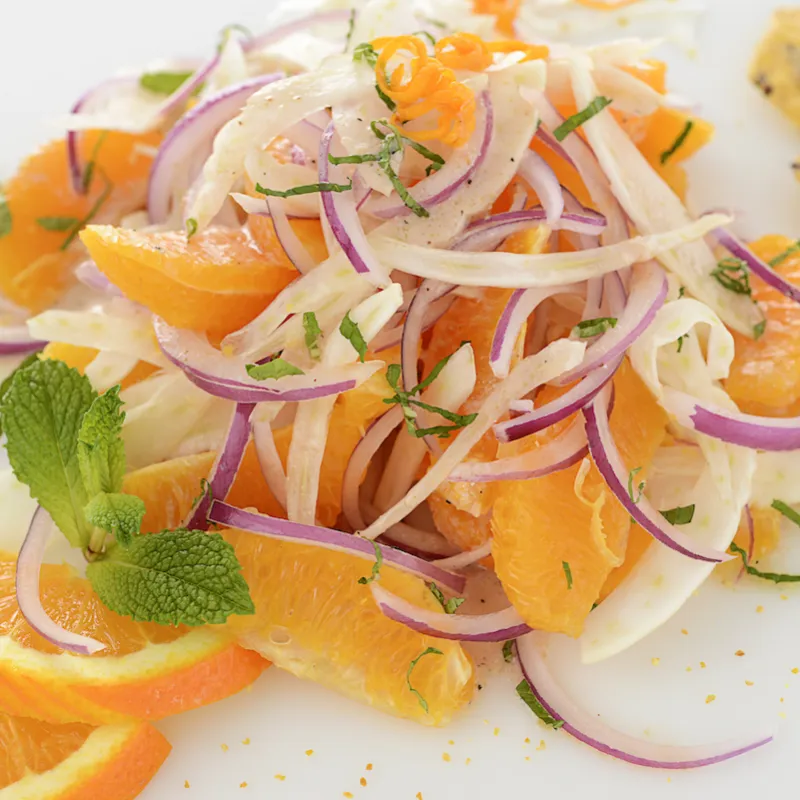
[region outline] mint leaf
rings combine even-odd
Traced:
[[[0,189],[0,239],[8,235],[12,232],[13,225],[11,212],[1,186]]]
[[[197,232],[198,228],[198,221],[194,218],[188,218],[186,221],[186,230],[187,240],[191,239]]]
[[[562,561],[562,567],[564,571],[568,590],[571,590],[573,585],[573,579],[570,564],[566,561]]]
[[[411,675],[418,662],[427,655],[443,655],[443,652],[433,647],[427,647],[420,655],[413,659],[409,666],[406,677],[408,689],[417,696],[420,705],[426,713],[429,713],[428,703],[421,693],[411,684]]]
[[[370,540],[374,550],[376,559],[369,577],[363,577],[359,578],[358,583],[362,585],[366,585],[374,581],[379,578],[381,569],[383,562],[383,556],[380,546],[374,540]]]
[[[568,118],[553,131],[553,135],[559,143],[562,141],[570,134],[609,105],[613,101],[603,96],[597,96],[589,103],[587,107]]]
[[[660,155],[660,161],[662,165],[665,165],[670,158],[677,152],[684,143],[691,131],[694,125],[693,120],[687,120],[686,124],[678,136],[670,147]]]
[[[512,663],[514,656],[514,650],[515,640],[508,640],[503,644],[502,651],[503,658],[506,663]]]
[[[800,515],[786,503],[778,499],[774,499],[771,505],[771,507],[779,512],[796,525],[800,526]]]
[[[52,217],[41,217],[36,219],[36,223],[45,230],[53,232],[64,232],[72,230],[75,226],[81,224],[79,219],[72,217],[64,217],[54,216]]]
[[[465,602],[465,598],[453,597],[455,598],[446,599],[442,591],[434,581],[427,584],[428,588],[439,603],[446,614],[454,614],[461,605]]]
[[[121,410],[123,403],[119,397],[120,387],[116,386],[94,400],[84,417],[78,434],[77,454],[80,471],[89,498],[101,492],[112,493],[120,491],[126,468],[124,444],[121,435],[125,414]]]
[[[88,542],[91,531],[85,519],[83,510],[89,499],[81,476],[77,452],[77,442],[82,420],[96,396],[87,378],[58,360],[39,360],[16,372],[10,388],[0,403],[3,425],[7,438],[6,446],[11,465],[17,478],[28,486],[30,493],[50,514],[56,524],[74,547],[84,547]]]
[[[672,525],[680,525],[689,524],[693,519],[695,511],[695,504],[683,507],[677,507],[665,510],[660,512],[665,519]]]
[[[749,575],[776,583],[790,583],[800,582],[800,575],[792,574],[764,572],[750,565],[749,559],[745,550],[737,545],[734,541],[730,546],[730,550],[741,557],[744,569]]]
[[[615,328],[619,319],[612,317],[603,317],[581,321],[573,329],[573,333],[580,338],[590,338],[605,333],[611,328]]]
[[[10,373],[0,384],[0,404],[12,385],[13,380],[17,372],[29,366],[39,360],[39,355],[42,351],[40,349],[26,357],[15,370]],[[0,417],[0,434],[2,434],[2,417]]]
[[[304,374],[303,370],[297,367],[281,358],[276,358],[263,364],[250,364],[246,365],[246,370],[249,376],[255,380],[278,379],[287,376]]]
[[[135,536],[127,549],[112,547],[105,559],[90,564],[87,568],[87,576],[102,602],[113,611],[137,620],[167,625],[183,625],[223,624],[230,615],[252,615],[255,609],[233,548],[220,535],[181,529],[160,534]]]
[[[553,717],[544,707],[538,699],[531,688],[527,680],[523,679],[516,687],[517,694],[526,704],[537,717],[547,725],[557,730],[564,725],[564,721]]]
[[[129,546],[134,536],[140,533],[141,523],[146,511],[145,503],[139,498],[133,495],[118,493],[107,493],[103,492],[93,497],[84,510],[86,518],[88,523],[113,535],[119,543],[125,547]]]
[[[160,72],[143,73],[140,78],[140,86],[147,90],[158,94],[171,95],[181,87],[194,73],[191,71],[158,71]]]
[[[351,319],[348,312],[345,316],[340,325],[339,331],[344,338],[348,340],[359,355],[359,359],[363,364],[365,357],[367,350],[367,345],[359,328],[358,324]]]
[[[361,61],[372,67],[376,66],[378,55],[371,43],[364,42],[359,44],[354,48],[353,55],[353,61]]]
[[[322,334],[315,312],[305,312],[303,315],[303,324],[305,335],[305,344],[312,359],[319,360],[321,356],[321,349],[319,343],[319,339]]]

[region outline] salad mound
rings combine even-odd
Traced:
[[[554,635],[576,636],[587,663],[612,657],[663,625],[719,566],[731,562],[752,580],[797,581],[800,576],[762,571],[757,560],[775,546],[781,518],[800,524],[788,482],[800,446],[800,377],[785,364],[797,364],[800,245],[779,235],[743,243],[729,214],[689,212],[684,161],[713,138],[713,128],[668,93],[665,64],[651,58],[649,41],[630,39],[583,47],[542,32],[550,18],[519,2],[408,4],[371,0],[351,9],[326,8],[256,35],[232,25],[209,61],[112,78],[87,91],[66,119],[67,135],[25,160],[0,199],[1,352],[23,358],[0,388],[0,419],[11,469],[0,480],[15,508],[0,548],[0,718],[0,738],[13,739],[18,716],[40,748],[57,739],[58,760],[0,777],[0,789],[54,776],[66,797],[76,777],[64,766],[99,737],[122,755],[157,735],[144,723],[227,697],[253,682],[270,663],[421,725],[446,725],[472,699],[477,679],[470,643],[492,643],[522,669],[517,693],[539,719],[600,751],[641,766],[682,769],[718,763],[770,742],[768,735],[700,746],[663,745],[623,735],[581,707],[561,689],[546,656]],[[461,608],[477,575],[489,572],[504,600],[500,610],[476,615]],[[574,0],[575,24],[624,8],[636,18],[636,1]],[[159,757],[138,759],[137,790],[153,775],[169,746],[157,740]],[[87,767],[96,777],[115,767],[99,759]],[[132,798],[130,785],[102,795]]]

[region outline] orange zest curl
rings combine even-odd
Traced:
[[[611,11],[631,5],[641,1],[639,0],[616,0],[616,2],[606,2],[603,0],[574,0],[575,3],[584,7],[597,10]]]
[[[520,5],[521,0],[473,0],[473,9],[476,14],[482,14],[495,16],[497,30],[504,35],[509,37],[515,35],[514,24]]]
[[[476,35],[469,33],[459,33],[439,39],[435,46],[436,58],[445,66],[450,68],[480,72],[492,65],[493,58],[489,45]]]
[[[438,59],[429,55],[425,43],[416,36],[399,36],[376,39],[371,45],[380,52],[375,68],[377,84],[381,91],[396,104],[392,122],[399,124],[418,119],[430,113],[439,114],[436,128],[403,131],[405,135],[418,141],[438,140],[455,147],[463,146],[469,139],[475,127],[476,100],[473,91],[457,80],[455,73]],[[390,70],[390,61],[398,56],[401,62]],[[459,51],[454,46],[447,54],[455,56]],[[460,37],[448,37],[457,41]]]
[[[549,56],[549,48],[544,45],[532,45],[521,41],[508,39],[486,43],[488,50],[493,54],[505,54],[518,52],[526,54],[522,61],[527,61],[539,59],[547,59]]]

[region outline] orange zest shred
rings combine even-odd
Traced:
[[[505,36],[513,36],[515,32],[514,27],[514,23],[519,10],[521,0],[473,0],[473,11],[477,14],[483,14],[495,16],[497,29]]]
[[[617,0],[614,2],[605,2],[605,0],[574,0],[575,4],[591,9],[609,11],[633,5],[641,0]]]
[[[492,65],[493,59],[490,49],[486,42],[475,34],[461,32],[451,36],[444,37],[436,42],[435,51],[437,59],[445,66],[454,69],[461,69],[477,72],[482,71]]]
[[[525,54],[522,62],[538,59],[545,59],[549,57],[549,47],[542,45],[532,45],[518,40],[506,39],[487,43],[487,47],[492,54],[498,53],[503,54],[518,52]]]
[[[377,83],[382,92],[396,104],[392,122],[399,124],[418,119],[432,112],[438,113],[438,125],[434,128],[404,131],[404,135],[419,141],[439,140],[457,148],[468,141],[474,129],[476,104],[474,92],[456,79],[454,71],[429,55],[425,43],[416,36],[381,37],[371,43],[374,48],[381,51],[375,66]],[[398,56],[402,61],[390,70],[390,62]]]

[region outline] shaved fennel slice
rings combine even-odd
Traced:
[[[313,525],[316,521],[316,510],[321,466],[327,441],[330,418],[336,399],[336,395],[302,403],[298,406],[287,463],[287,488],[286,507],[289,520]],[[388,288],[373,295],[356,307],[350,314],[350,319],[357,324],[365,341],[369,343],[391,318],[403,303],[403,292],[399,284],[392,284]],[[359,357],[352,344],[337,329],[328,338],[322,356],[322,366],[333,367],[355,362]]]
[[[649,164],[610,113],[600,113],[581,126],[612,187],[614,194],[639,231],[644,234],[654,234],[685,225],[691,218],[681,201]],[[718,261],[705,241],[698,240],[658,255],[663,264],[680,278],[690,291],[716,311],[727,324],[746,335],[752,336],[754,327],[761,321],[761,315],[749,296],[731,292],[710,276]],[[591,73],[591,60],[585,55],[573,54],[570,59],[573,89],[578,107],[586,105],[597,96],[598,90]]]
[[[604,247],[572,252],[533,254],[521,254],[501,252],[477,253],[436,249],[385,238],[377,238],[383,228],[378,229],[370,239],[376,254],[385,268],[461,285],[521,288],[545,287],[563,283],[575,283],[604,275],[649,259],[698,239],[730,218],[713,213],[669,232],[637,237]]]
[[[139,362],[139,357],[105,351],[101,351],[85,368],[84,373],[96,391],[103,392],[123,381]]]
[[[497,384],[480,409],[475,420],[461,431],[457,438],[420,481],[399,501],[362,532],[362,536],[373,539],[401,520],[428,498],[447,477],[468,455],[471,449],[501,416],[507,412],[512,401],[520,399],[535,388],[554,379],[580,363],[586,350],[585,343],[562,339],[552,343],[538,353],[522,360],[507,378]]]
[[[261,148],[292,126],[297,124],[307,117],[334,104],[345,102],[369,91],[374,92],[374,86],[366,71],[359,70],[349,55],[330,60],[327,67],[313,72],[296,75],[269,85],[253,95],[239,115],[224,126],[215,139],[213,152],[204,167],[201,185],[186,215],[197,220],[198,230],[204,229],[220,209],[236,181],[244,175],[245,160],[251,149]]]
[[[168,362],[156,344],[150,314],[144,310],[127,310],[123,313],[96,311],[74,311],[51,309],[28,320],[28,328],[32,336],[49,341],[58,341],[77,346],[93,348],[103,352],[107,351],[133,357],[157,366],[168,366]]]
[[[411,487],[428,450],[423,439],[412,437],[403,426],[396,439],[374,498],[374,506],[382,513],[401,499]],[[473,392],[476,379],[476,370],[472,346],[468,342],[454,353],[431,386],[419,398],[426,404],[457,412]],[[418,428],[427,428],[435,424],[435,417],[422,409],[417,409]]]
[[[734,349],[730,334],[713,312],[697,300],[681,299],[663,306],[649,330],[630,348],[632,365],[669,412],[667,386],[731,407],[733,403],[716,381],[726,375]],[[580,640],[584,662],[591,663],[610,657],[626,649],[660,626],[676,613],[712,572],[714,564],[692,561],[654,541],[629,574],[589,617]],[[721,551],[727,549],[738,528],[743,509],[750,499],[757,458],[752,451],[694,434],[703,455],[702,469],[696,482],[684,482],[673,487],[675,505],[695,505],[694,517],[681,530],[701,545]],[[694,329],[699,324],[710,326],[705,358]],[[685,472],[697,469],[696,456],[688,454]],[[676,341],[688,331],[689,335],[678,352]]]
[[[494,127],[491,143],[483,161],[469,183],[462,185],[448,201],[430,208],[428,217],[422,218],[414,216],[398,217],[382,225],[375,231],[375,235],[431,247],[447,247],[456,236],[463,231],[471,218],[488,210],[515,175],[538,125],[538,115],[531,103],[521,97],[520,88],[530,92],[540,91],[545,87],[545,63],[533,60],[490,75],[488,89],[494,116]]]

